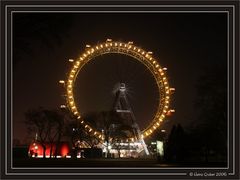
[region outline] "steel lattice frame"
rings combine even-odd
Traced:
[[[156,114],[151,122],[142,132],[142,137],[144,138],[148,136],[153,133],[156,129],[160,127],[165,117],[169,111],[169,106],[171,91],[174,88],[170,88],[166,75],[165,69],[160,66],[157,60],[153,57],[151,52],[148,52],[139,47],[135,46],[132,42],[127,43],[121,42],[106,41],[106,42],[98,44],[94,46],[86,48],[85,52],[83,52],[79,58],[74,61],[66,83],[65,82],[67,94],[66,98],[68,107],[73,114],[81,123],[86,130],[88,132],[100,139],[102,139],[102,132],[98,131],[92,127],[86,122],[81,118],[81,115],[75,103],[74,98],[74,83],[81,68],[89,61],[100,55],[111,53],[123,54],[132,57],[142,63],[147,67],[154,77],[158,87],[159,91],[159,103]]]

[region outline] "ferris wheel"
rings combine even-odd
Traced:
[[[170,87],[166,74],[167,68],[161,67],[157,59],[153,58],[153,53],[145,50],[133,44],[133,42],[128,42],[112,41],[111,39],[107,39],[106,42],[100,43],[93,46],[87,45],[85,50],[76,60],[70,59],[68,60],[73,63],[73,64],[69,73],[66,80],[60,80],[59,83],[65,84],[66,96],[66,104],[72,114],[76,118],[89,134],[94,136],[101,140],[102,138],[102,132],[93,127],[81,117],[81,110],[77,107],[74,89],[75,81],[79,73],[87,62],[95,60],[96,57],[101,55],[114,53],[126,55],[133,58],[130,59],[136,60],[144,65],[150,71],[154,78],[156,84],[158,88],[159,98],[157,110],[153,118],[149,124],[141,131],[141,138],[146,138],[159,128],[160,128],[165,118],[176,110],[170,109],[170,104],[171,96],[175,89]]]

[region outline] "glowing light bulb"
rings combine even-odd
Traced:
[[[61,106],[59,107],[63,109],[67,107],[65,105],[61,105]]]

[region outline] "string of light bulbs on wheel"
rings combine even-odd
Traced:
[[[70,111],[76,118],[89,134],[96,136],[98,139],[102,140],[103,138],[102,132],[99,131],[83,120],[80,111],[76,105],[74,95],[74,84],[78,74],[82,68],[87,62],[95,59],[95,57],[106,54],[111,53],[123,54],[132,57],[136,60],[145,65],[152,74],[158,87],[159,97],[159,102],[157,110],[155,115],[153,119],[150,123],[142,132],[142,139],[150,135],[157,129],[160,127],[166,117],[167,116],[176,111],[170,108],[170,104],[171,96],[175,89],[170,87],[166,74],[167,68],[162,68],[156,59],[152,56],[152,52],[146,51],[139,47],[134,45],[133,42],[128,42],[128,43],[116,41],[112,41],[111,39],[107,39],[106,42],[100,43],[93,46],[87,45],[85,50],[76,60],[70,59],[68,60],[73,63],[72,67],[68,75],[67,80],[60,80],[59,83],[64,84],[66,91],[66,104]],[[65,105],[61,105],[62,107],[66,107]]]

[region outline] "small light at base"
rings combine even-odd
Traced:
[[[65,105],[61,105],[60,108],[65,109],[67,107]]]

